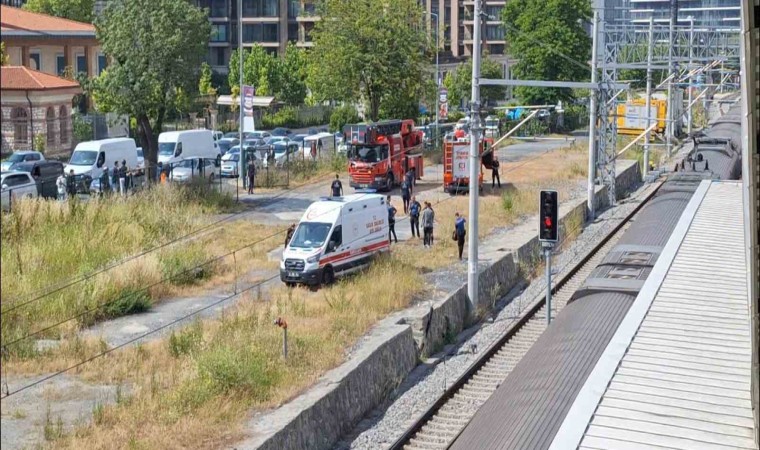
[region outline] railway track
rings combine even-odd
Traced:
[[[426,412],[422,414],[406,432],[391,446],[391,450],[426,450],[445,449],[453,442],[480,408],[506,378],[546,328],[546,308],[544,296],[533,303],[503,336],[499,339],[476,361],[468,369]],[[553,318],[562,310],[574,293],[618,241],[630,224],[631,220],[658,190],[659,185],[648,193],[642,202],[632,211],[576,265],[552,287],[552,312]]]

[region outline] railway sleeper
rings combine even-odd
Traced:
[[[430,430],[426,430],[427,426],[417,433],[415,437],[418,439],[439,444],[447,444],[450,438],[441,436],[441,435]],[[454,432],[450,434],[455,434]]]
[[[439,445],[435,443],[429,442],[423,440],[419,440],[415,438],[410,439],[410,444],[408,444],[403,448],[413,450],[431,450],[445,448],[445,445]]]

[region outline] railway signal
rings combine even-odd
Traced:
[[[551,251],[558,239],[558,230],[559,228],[558,215],[559,206],[558,201],[558,193],[554,190],[541,190],[539,200],[539,240],[542,244],[546,261],[546,273],[547,289],[546,300],[547,324],[551,324]]]

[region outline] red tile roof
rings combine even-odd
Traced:
[[[0,30],[22,30],[42,32],[95,32],[95,28],[93,25],[43,14],[30,12],[22,9],[8,6],[0,5]]]
[[[20,66],[2,66],[0,69],[0,90],[45,90],[60,89],[81,88],[78,82],[66,79]]]

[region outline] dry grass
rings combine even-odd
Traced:
[[[423,281],[414,269],[392,258],[381,258],[363,275],[349,278],[329,288],[314,293],[303,289],[276,288],[267,302],[246,301],[220,319],[197,322],[171,337],[113,354],[84,366],[79,375],[90,381],[129,384],[131,395],[120,400],[118,404],[100,408],[97,422],[83,426],[53,442],[54,446],[66,448],[214,448],[231,443],[240,437],[241,422],[251,409],[262,410],[279,405],[297,395],[316,381],[321,374],[344,361],[347,348],[390,312],[406,307],[414,296],[422,290]],[[278,317],[286,318],[288,324],[289,359],[281,359],[282,331],[272,323]],[[81,345],[76,359],[99,350],[96,341]],[[63,358],[51,354],[51,358],[60,362]]]

